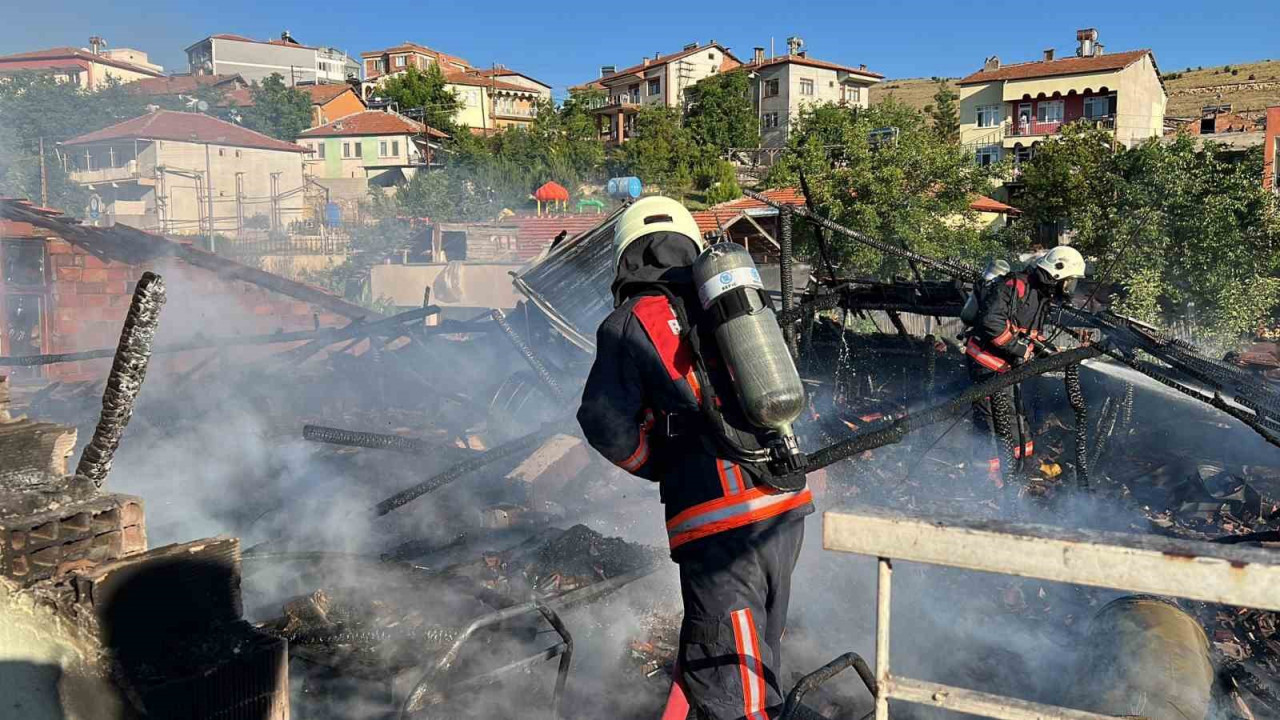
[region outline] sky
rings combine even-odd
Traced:
[[[785,50],[787,36],[800,36],[811,57],[848,65],[864,64],[890,78],[957,76],[979,69],[987,56],[998,55],[1004,63],[1037,59],[1045,48],[1056,47],[1059,57],[1074,50],[1076,28],[1095,27],[1109,52],[1150,47],[1163,71],[1280,57],[1280,23],[1275,0],[1235,0],[1229,3],[1199,0],[1038,2],[993,0],[978,3],[885,1],[806,2],[766,0],[647,0],[641,3],[430,0],[401,3],[220,0],[216,1],[64,0],[39,2],[0,0],[5,22],[0,23],[0,54],[71,45],[85,47],[90,34],[103,36],[111,47],[130,47],[145,51],[169,72],[186,72],[185,47],[213,33],[234,33],[265,40],[287,30],[304,44],[334,46],[356,55],[409,40],[462,57],[481,67],[500,62],[554,86],[558,96],[567,86],[596,78],[600,65],[636,65],[645,56],[675,51],[688,43],[718,41],[746,61],[755,45]]]

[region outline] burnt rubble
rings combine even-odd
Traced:
[[[38,422],[0,418],[0,566],[7,584],[57,612],[128,704],[160,716],[207,717],[237,702],[255,707],[253,717],[504,717],[558,707],[561,717],[652,717],[666,693],[678,643],[680,604],[655,582],[669,565],[654,525],[654,489],[604,463],[581,439],[569,414],[591,361],[594,326],[608,309],[608,216],[598,228],[566,241],[514,280],[528,302],[504,313],[412,308],[384,317],[351,318],[338,327],[251,337],[260,354],[243,358],[234,343],[158,342],[153,358],[191,354],[187,366],[149,374],[106,484],[135,494],[110,494],[65,466],[78,438],[92,438],[110,380],[24,384],[13,401]],[[797,430],[815,463],[808,479],[823,507],[849,502],[985,518],[1011,517],[1272,547],[1280,529],[1280,458],[1265,436],[1275,428],[1264,409],[1274,394],[1264,350],[1248,356],[1258,371],[1248,379],[1179,345],[1152,343],[1159,355],[1132,350],[1145,331],[1114,319],[1061,321],[1090,342],[1062,340],[1066,355],[1027,365],[1018,377],[1036,451],[1034,463],[1005,462],[997,480],[974,457],[967,407],[972,388],[956,338],[964,285],[956,280],[876,282],[828,277],[807,287],[785,316],[810,401]],[[954,571],[918,576],[921,596],[942,586],[966,597],[965,611],[997,618],[1048,648],[1081,643],[1091,616],[1112,599],[1103,591],[1010,578],[975,583]],[[1274,613],[1184,602],[1208,634],[1226,711],[1259,717],[1280,713],[1280,633]],[[788,688],[835,656],[843,658],[799,687],[796,716],[861,717],[870,705],[848,642],[864,630],[838,614],[867,608],[803,607],[798,599],[788,638]],[[985,663],[954,670],[970,687],[1007,681],[1030,696],[1045,690],[1053,678],[1008,680]],[[821,564],[813,582],[848,606],[834,564]],[[1017,665],[1019,657],[992,635],[977,644],[996,664]],[[578,658],[600,644],[612,651],[597,667]],[[192,540],[209,523],[229,536]],[[942,261],[939,268],[963,277],[966,267]],[[174,544],[147,551],[148,534]],[[1215,390],[1228,408],[1200,401]],[[1109,332],[1129,346],[1098,344]]]

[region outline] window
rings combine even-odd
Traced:
[[[976,160],[979,166],[988,166],[1000,161],[1001,153],[1001,147],[998,145],[991,145],[978,148],[976,152]]]
[[[647,92],[649,96],[658,96],[661,92],[661,78],[652,78],[648,80]]]
[[[1060,123],[1063,119],[1063,102],[1060,100],[1044,101],[1038,103],[1036,109],[1036,121],[1042,123]]]
[[[780,88],[778,79],[767,80],[765,84],[765,97],[774,97],[779,95]]]
[[[43,328],[42,313],[46,282],[45,263],[45,249],[43,241],[29,241],[13,240],[0,243],[0,274],[5,284],[3,298],[5,326],[4,344],[0,349],[4,354],[14,356],[38,354],[43,352],[42,332]],[[20,377],[38,377],[42,374],[39,367],[25,368],[10,368],[9,375]]]
[[[639,103],[640,97],[640,84],[634,84],[628,87],[629,102],[634,103]]]
[[[3,270],[3,280],[6,285],[33,286],[43,286],[45,282],[45,268],[44,245],[42,241],[4,241],[2,250]]]
[[[1091,119],[1102,118],[1114,115],[1115,111],[1115,96],[1092,96],[1084,98],[1084,116]]]
[[[842,89],[842,101],[847,103],[856,104],[861,102],[861,87],[857,86],[844,86]]]
[[[714,52],[709,52],[708,55],[708,60],[710,60],[714,61],[716,58],[716,56]]]
[[[241,156],[241,150],[237,149],[235,152],[235,156],[236,158],[240,158]]]
[[[467,88],[462,93],[464,101],[467,107],[479,107],[481,102],[480,90],[477,88]]]
[[[399,144],[398,140],[393,140],[391,144],[392,153],[391,151],[392,156],[397,157],[400,155],[399,150]]]
[[[764,113],[762,117],[762,125],[764,129],[779,128],[779,112],[770,112],[768,113]]]
[[[394,59],[394,63],[396,67],[405,67],[406,63],[406,57],[402,55],[403,56],[396,56]]]
[[[325,141],[321,140],[317,145],[318,157],[320,159],[324,159],[326,155],[325,148]]]
[[[976,110],[976,116],[977,126],[981,128],[998,127],[1002,121],[1002,106],[999,104],[988,105],[978,106]]]
[[[388,142],[384,140],[380,142],[379,149],[379,157],[388,157]]]
[[[342,157],[347,158],[351,157],[351,150],[350,143],[344,142],[342,145]]]
[[[225,156],[224,148],[219,148],[218,153],[219,157]]]
[[[362,144],[359,140],[353,143],[354,148],[354,157],[358,158],[362,158]]]
[[[815,89],[813,79],[800,79],[800,95],[810,96],[814,95]]]

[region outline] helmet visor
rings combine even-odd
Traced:
[[[1074,293],[1078,283],[1078,278],[1073,277],[1067,279],[1062,282],[1062,292],[1066,295],[1070,295]]]

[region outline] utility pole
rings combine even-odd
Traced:
[[[216,253],[216,248],[214,236],[214,217],[213,188],[211,172],[210,151],[210,147],[208,142],[206,142],[206,172],[205,187],[207,200],[208,232],[207,239],[210,253]]]
[[[39,162],[40,176],[41,198],[41,207],[49,207],[47,170],[45,158],[43,137],[39,137]]]

